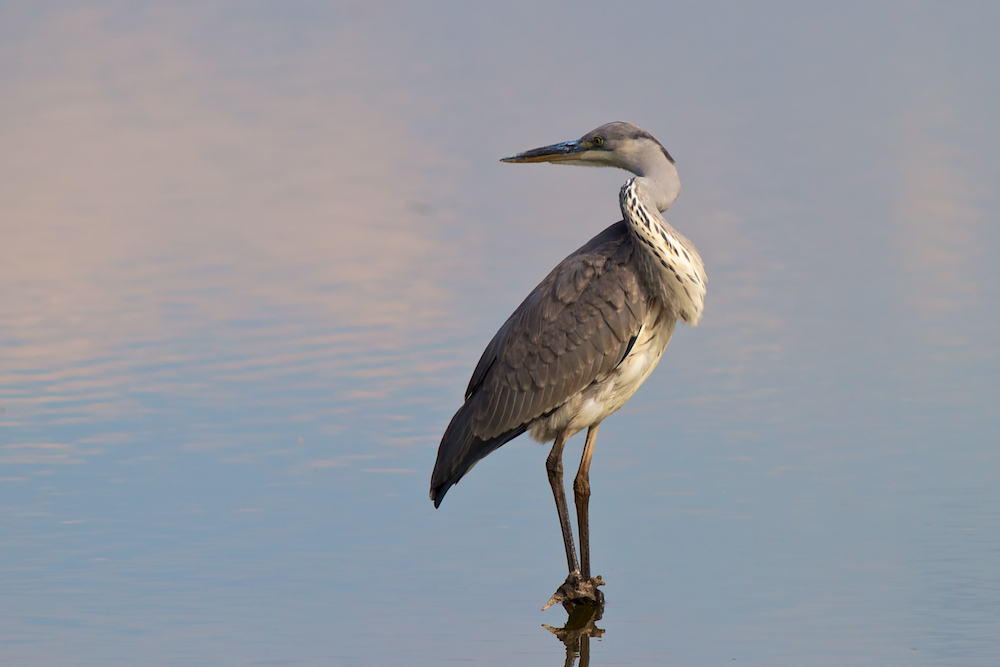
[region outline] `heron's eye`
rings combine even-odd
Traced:
[[[593,138],[592,142],[595,147],[602,147],[604,143],[604,139],[600,136],[597,136]]]

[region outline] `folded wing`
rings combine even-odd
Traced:
[[[634,268],[632,239],[623,221],[609,227],[560,263],[530,294],[495,335],[479,361],[466,392],[466,402],[454,416],[441,441],[431,483],[431,497],[436,507],[449,489],[482,458],[506,442],[527,430],[533,420],[552,412],[594,382],[605,378],[625,357],[645,318],[649,300]]]

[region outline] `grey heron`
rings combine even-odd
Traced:
[[[589,543],[589,469],[600,422],[623,406],[654,369],[668,344],[678,318],[694,326],[702,315],[707,279],[701,259],[693,244],[667,223],[662,214],[677,198],[681,186],[672,156],[652,135],[630,123],[614,122],[601,126],[576,140],[536,148],[501,160],[510,163],[546,162],[575,165],[617,167],[636,174],[620,188],[619,203],[623,219],[604,230],[557,265],[525,299],[491,340],[475,369],[465,394],[465,402],[453,417],[442,438],[431,479],[430,497],[437,508],[448,490],[482,458],[525,431],[538,442],[555,441],[545,463],[558,513],[570,575],[545,607],[560,601],[601,603],[601,577],[591,577]],[[586,428],[587,433],[580,465],[573,485],[580,538],[580,561],[576,554],[563,483],[562,453],[567,439]]]

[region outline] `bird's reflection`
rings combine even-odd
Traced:
[[[595,622],[601,619],[603,611],[603,605],[579,604],[567,601],[562,604],[569,615],[565,625],[561,628],[557,628],[546,625],[542,626],[554,634],[565,646],[566,652],[565,667],[571,667],[575,665],[577,656],[579,656],[579,667],[589,667],[590,649],[589,643],[591,637],[599,638],[604,634],[605,630],[595,627]]]

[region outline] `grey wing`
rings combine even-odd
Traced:
[[[582,390],[614,369],[626,356],[645,318],[649,300],[635,270],[632,239],[623,221],[609,227],[558,265],[512,314],[487,347],[474,372],[468,388],[465,403],[453,417],[442,438],[431,478],[430,497],[437,508],[449,488],[490,452],[526,431],[531,421],[554,410]]]
[[[484,456],[526,431],[531,421],[553,411],[586,387],[611,372],[628,353],[646,315],[650,300],[634,268],[632,237],[622,221],[604,230],[559,264],[518,307],[491,340],[471,377],[462,407],[455,414],[444,433],[431,476],[431,499],[437,507],[449,489]]]
[[[601,379],[617,366],[626,355],[645,317],[648,300],[634,267],[632,239],[623,223],[616,223],[561,262],[520,305],[492,340],[477,367],[466,394],[466,402],[471,411],[471,431],[480,439],[487,440],[526,425],[532,420],[553,411],[596,380]]]

